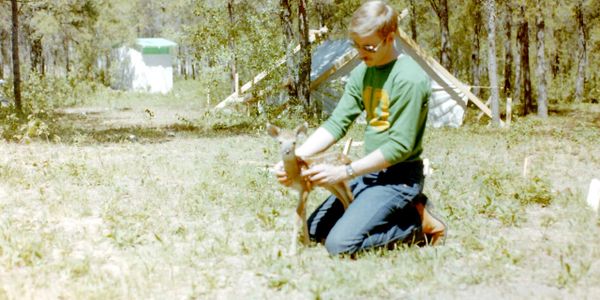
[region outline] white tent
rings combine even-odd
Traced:
[[[312,99],[322,102],[325,112],[332,112],[342,94],[345,83],[349,74],[360,62],[356,52],[349,41],[345,40],[328,40],[321,44],[314,50],[313,55],[311,74]],[[464,114],[464,104],[467,100],[463,93],[456,91],[459,96],[458,101],[445,91],[442,86],[432,79],[432,94],[429,100],[429,109],[428,122],[430,126],[437,127],[447,126],[452,127],[458,127],[462,125]],[[403,49],[399,44],[398,49]]]
[[[396,42],[398,47],[404,54],[412,57],[432,79],[432,95],[430,99],[428,122],[430,126],[437,127],[445,126],[458,127],[462,125],[466,104],[471,101],[482,110],[482,112],[491,117],[491,110],[470,92],[469,88],[453,76],[436,61],[428,55],[399,28]],[[311,97],[322,102],[325,111],[331,112],[337,103],[343,91],[343,86],[348,75],[360,62],[357,51],[352,48],[348,40],[327,40],[316,47],[312,54],[311,77]],[[266,71],[258,75],[251,81],[245,84],[240,91],[240,95],[234,93],[217,105],[217,110],[231,103],[250,101],[253,97],[249,94],[244,94],[249,90],[259,81],[266,77]],[[285,60],[285,57],[277,63],[276,67],[282,65]],[[300,49],[297,46],[296,52]]]
[[[165,94],[171,90],[173,85],[173,70],[172,63],[174,59],[173,54],[173,50],[178,44],[162,38],[138,38],[134,48],[122,47],[117,50],[118,63],[115,86],[120,89],[140,91],[144,91],[152,93],[161,93]]]

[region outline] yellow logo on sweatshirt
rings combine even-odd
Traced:
[[[373,127],[378,131],[382,131],[386,130],[391,126],[388,120],[389,116],[389,97],[386,91],[382,89],[375,89],[373,92],[373,87],[368,86],[363,89],[363,99],[367,116],[367,121],[369,125]]]

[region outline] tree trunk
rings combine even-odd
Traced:
[[[500,126],[499,97],[496,51],[495,33],[496,27],[496,15],[495,0],[486,0],[486,6],[488,14],[488,73],[491,89],[491,101],[492,121],[495,126]]]
[[[578,53],[577,57],[578,61],[578,69],[576,81],[575,92],[575,102],[579,103],[583,102],[585,90],[585,80],[586,78],[585,69],[587,62],[587,37],[586,26],[582,8],[582,2],[581,0],[577,2],[575,9],[577,25],[578,37]]]
[[[31,57],[32,61],[31,66],[31,70],[37,72],[41,74],[42,73],[43,65],[43,48],[41,38],[36,38],[32,41],[31,46]]]
[[[319,23],[319,28],[328,27],[326,28],[332,29],[331,25],[332,13],[334,5],[333,0],[317,0],[313,1],[314,5],[315,5],[315,9]],[[288,2],[290,1],[285,1]]]
[[[230,29],[228,39],[229,49],[231,53],[232,57],[230,63],[231,72],[230,76],[232,84],[232,92],[239,93],[239,81],[237,67],[237,57],[235,51],[235,38],[231,29],[235,27],[234,10],[234,5],[233,0],[228,0],[227,4],[227,8],[230,24]],[[186,71],[186,80],[187,78],[187,70]],[[187,61],[185,68],[187,69]]]
[[[410,0],[409,3],[411,15],[410,19],[411,37],[413,41],[417,42],[418,35],[417,30],[417,20],[416,7],[415,0]]]
[[[449,72],[452,72],[452,62],[450,54],[451,50],[450,36],[448,22],[449,24],[449,15],[448,11],[447,0],[429,0],[433,9],[439,18],[441,39],[440,62]]]
[[[504,25],[506,38],[504,42],[505,57],[504,68],[504,76],[503,95],[507,98],[512,97],[512,71],[513,67],[512,38],[512,16],[513,12],[510,4],[505,4],[505,16]]]
[[[521,88],[522,86],[521,81],[522,83],[521,72],[521,58],[520,54],[521,50],[521,46],[519,42],[517,41],[516,45],[516,49],[514,55],[514,66],[515,72],[514,91],[512,95],[513,97],[513,104],[521,104],[522,92]]]
[[[298,98],[304,103],[306,112],[311,111],[310,90],[311,55],[311,50],[309,40],[309,28],[307,12],[307,0],[298,0],[298,23],[300,43],[301,46],[298,79],[298,84],[297,88],[298,92]]]
[[[546,87],[545,60],[545,45],[544,41],[545,31],[545,24],[543,16],[540,8],[542,4],[538,2],[538,12],[536,16],[536,26],[537,32],[536,36],[537,48],[537,61],[536,76],[538,80],[538,89],[537,106],[538,116],[545,118],[548,116],[547,94]]]
[[[521,66],[520,68],[522,84],[522,102],[523,116],[527,115],[531,111],[533,110],[531,88],[530,72],[529,61],[529,33],[528,22],[525,17],[525,7],[521,5],[520,10],[520,22],[517,37],[519,45]]]
[[[480,53],[481,49],[480,45],[481,23],[481,0],[473,0],[474,25],[473,40],[473,47],[471,57],[471,68],[473,88],[472,92],[474,95],[479,97],[480,91],[481,79],[481,64]]]
[[[289,0],[280,0],[280,17],[283,33],[285,38],[284,43],[286,50],[287,77],[285,81],[287,86],[289,99],[293,101],[298,101],[298,96],[297,85],[298,81],[297,72],[298,68],[295,60],[293,51],[295,47],[295,43],[296,39],[294,34],[292,16],[292,11]]]
[[[3,29],[0,29],[0,79],[4,79],[4,73],[5,65],[9,59],[8,56],[8,50],[6,46],[7,42],[9,36],[7,31]]]
[[[68,79],[71,70],[70,63],[70,57],[69,52],[70,54],[69,47],[70,49],[69,42],[69,37],[67,36],[65,36],[64,41],[65,60],[66,68],[66,76]]]
[[[104,80],[103,84],[106,86],[110,86],[111,82],[111,71],[110,73],[111,65],[111,60],[110,53],[108,50],[105,54],[106,63],[105,66],[105,72]]]
[[[181,75],[183,76],[184,80],[188,80],[188,75],[187,60],[184,47],[179,47],[179,53],[181,64]],[[232,81],[233,83],[233,74],[235,73],[232,73],[230,78]],[[233,92],[235,91],[235,87],[234,85],[231,91]]]
[[[191,61],[191,66],[192,80],[196,81],[196,63],[194,58],[192,58]]]
[[[12,49],[13,71],[13,83],[14,97],[15,107],[18,113],[22,113],[21,92],[21,81],[19,53],[18,28],[19,28],[18,21],[18,13],[17,0],[11,0],[12,16]]]

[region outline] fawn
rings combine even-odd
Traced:
[[[267,131],[270,136],[278,140],[284,169],[288,177],[292,182],[290,187],[299,192],[299,199],[296,210],[298,219],[294,224],[294,231],[292,239],[292,253],[295,252],[297,244],[297,234],[299,230],[298,226],[301,221],[302,227],[300,234],[301,242],[305,245],[309,243],[308,227],[306,217],[306,204],[309,194],[312,189],[312,184],[308,179],[301,176],[302,169],[308,169],[311,165],[318,164],[327,163],[335,165],[347,164],[351,162],[347,155],[349,151],[351,143],[351,138],[346,144],[342,153],[335,153],[327,152],[305,157],[299,157],[295,155],[296,143],[300,134],[306,134],[308,127],[306,122],[292,131],[283,130],[273,125],[267,123]],[[344,181],[333,185],[324,187],[328,190],[340,200],[345,208],[349,206],[353,199],[353,195],[347,182]]]

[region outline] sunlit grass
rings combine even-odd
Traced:
[[[600,231],[594,215],[586,207],[583,196],[592,177],[600,178],[600,147],[593,138],[598,136],[595,112],[552,115],[548,122],[529,117],[517,120],[511,129],[493,129],[469,124],[459,129],[428,130],[423,154],[433,162],[434,174],[427,179],[425,190],[451,228],[445,246],[420,248],[400,246],[397,250],[379,250],[361,254],[356,261],[329,256],[321,244],[302,248],[298,256],[288,256],[296,194],[276,184],[267,167],[277,160],[277,145],[261,131],[261,120],[247,114],[219,115],[210,113],[200,93],[196,101],[193,82],[180,82],[170,95],[146,97],[140,94],[104,91],[58,119],[66,129],[60,142],[33,141],[29,144],[1,143],[0,172],[0,298],[101,298],[295,299],[512,298],[590,298],[600,292]],[[313,209],[327,194],[320,189],[311,194],[309,209]],[[533,156],[527,178],[522,176],[524,158]],[[360,139],[360,125],[350,133]],[[144,109],[155,112],[151,118]],[[185,122],[174,116],[185,116]]]

